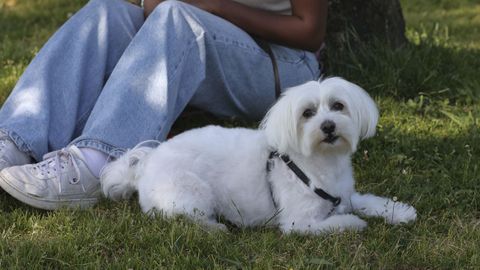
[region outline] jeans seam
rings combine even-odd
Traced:
[[[190,48],[193,47],[194,41],[192,40],[188,43],[187,44],[186,49],[183,50],[180,58],[177,62],[173,69],[172,74],[172,82],[176,77],[178,68],[183,61],[184,61],[186,53],[185,52],[189,51]],[[200,35],[202,36],[196,38],[195,41],[198,41],[199,39],[204,38],[204,34]]]

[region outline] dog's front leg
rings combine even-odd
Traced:
[[[292,233],[294,232],[306,234],[318,234],[332,232],[341,232],[346,230],[350,230],[359,231],[364,229],[367,225],[365,221],[361,219],[357,216],[352,214],[343,214],[341,215],[333,215],[328,217],[324,219],[315,218],[307,217],[309,218],[304,218],[286,219],[281,222],[281,230],[285,233]]]
[[[385,221],[391,224],[407,223],[415,220],[417,215],[415,208],[407,204],[400,202],[394,201],[390,199],[369,194],[364,194],[354,193],[351,197],[351,202],[354,213],[355,212],[363,215],[377,217],[383,217]]]

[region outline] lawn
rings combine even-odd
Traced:
[[[104,200],[94,208],[83,211],[79,210],[41,211],[22,205],[4,193],[0,193],[0,268],[92,268],[149,269],[153,268],[200,269],[250,268],[261,269],[321,269],[325,268],[396,269],[480,269],[480,132],[480,0],[402,0],[409,42],[407,46],[394,50],[378,45],[330,52],[330,74],[343,76],[367,89],[379,104],[381,115],[377,136],[361,143],[354,159],[358,190],[399,199],[414,205],[419,213],[417,223],[400,226],[392,226],[379,219],[368,218],[369,227],[363,232],[317,236],[283,235],[276,229],[268,228],[242,229],[234,228],[228,233],[208,233],[180,217],[174,220],[152,219],[142,215],[136,200],[116,203]],[[6,98],[30,60],[53,32],[86,1],[82,0],[0,0],[0,103]],[[230,122],[225,125],[246,125],[254,127],[256,123]],[[177,129],[191,126],[188,122],[180,122]]]

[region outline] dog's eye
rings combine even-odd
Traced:
[[[339,102],[336,102],[332,105],[331,110],[336,111],[342,111],[344,109],[344,105],[343,104]]]
[[[315,113],[315,110],[311,109],[307,109],[303,112],[302,116],[306,118],[309,118],[315,115],[316,111]]]

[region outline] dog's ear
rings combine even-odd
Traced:
[[[294,95],[289,94],[287,89],[267,113],[260,125],[260,129],[265,131],[267,139],[269,145],[277,150],[277,151],[285,153],[290,147],[296,147],[297,141],[297,127],[298,121],[295,115],[294,99]]]
[[[354,114],[355,120],[359,125],[360,137],[362,140],[371,137],[375,135],[376,127],[378,122],[379,114],[378,109],[375,102],[369,94],[362,88],[355,84],[348,82],[348,89],[350,94],[350,98],[355,104],[356,109]]]

